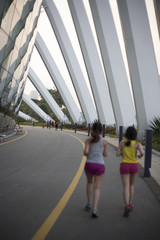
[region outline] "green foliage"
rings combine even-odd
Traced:
[[[152,148],[158,151],[160,151],[159,137],[155,135],[153,135],[152,140]],[[145,137],[141,140],[137,140],[140,142],[141,142],[141,144],[145,146],[146,142],[146,138]]]
[[[25,112],[23,113],[27,114],[32,117],[36,119],[37,121],[42,122],[43,122],[43,118],[42,120],[41,117],[34,112],[26,103],[22,101],[20,108],[20,111]],[[18,121],[20,121],[22,120],[18,118]],[[23,121],[27,121],[25,120],[23,119]]]
[[[152,148],[158,151],[160,151],[160,141],[159,136],[153,136],[152,143]]]
[[[116,127],[108,126],[107,126],[105,130],[106,134],[112,135],[116,135]]]
[[[67,108],[66,107],[60,94],[58,90],[54,89],[55,90],[49,89],[51,90],[48,90],[52,96],[64,113],[68,118],[70,121],[71,123],[72,121],[72,120]],[[43,98],[40,100],[31,99],[47,114],[51,116],[50,117],[56,121],[57,120],[58,120],[57,116],[55,115],[44,99]],[[41,122],[45,121],[38,116],[26,103],[22,101],[20,108],[20,111],[24,112],[24,113],[29,115],[34,118],[40,122]],[[24,119],[23,121],[25,121]]]
[[[72,119],[67,108],[66,107],[64,102],[58,90],[56,89],[52,89],[48,90],[52,96],[59,106],[63,112],[68,118],[71,123],[73,123]],[[58,120],[56,116],[54,115],[53,119]]]
[[[48,106],[43,102],[39,104],[39,106],[46,114],[50,114],[50,112]]]
[[[32,122],[24,121],[20,121],[19,124],[22,125],[33,126],[33,123]],[[41,123],[39,123],[38,122],[34,124],[34,127],[42,127],[43,125],[42,121]]]
[[[149,122],[152,123],[148,126],[152,129],[153,132],[152,143],[152,148],[158,151],[160,151],[160,117],[154,117],[152,121]],[[145,145],[146,141],[146,138],[145,137],[141,140],[138,140],[143,144],[141,145]]]
[[[65,106],[64,102],[58,90],[54,89],[55,90],[51,89],[47,91],[49,91],[49,92],[52,96],[59,106],[61,109],[63,105],[64,106]]]
[[[113,137],[117,137],[116,134],[116,127],[108,126],[107,126],[105,130],[105,132],[108,136],[109,135]],[[77,131],[88,131],[88,126],[84,124],[77,124]],[[73,124],[64,124],[64,128],[72,130],[75,129],[75,125]],[[91,127],[92,129],[92,124]]]
[[[149,124],[150,127],[153,131],[153,137],[155,140],[154,145],[159,152],[160,149],[160,117],[154,117],[154,118],[151,122],[150,120],[151,124],[150,126]],[[158,145],[159,145],[159,146],[155,146]]]
[[[151,124],[152,125],[149,125],[152,130],[153,130],[153,134],[159,136],[160,136],[160,117],[154,117],[154,118],[151,122],[150,120]]]
[[[85,125],[83,125],[77,124],[77,131],[88,131],[88,127]],[[65,129],[74,130],[75,128],[75,124],[64,124],[63,126]]]

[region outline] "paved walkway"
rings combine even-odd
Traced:
[[[160,152],[153,150],[152,151],[152,162],[150,171],[151,175],[156,181],[160,186]],[[107,136],[106,138],[109,143],[116,147],[118,147],[118,140],[114,138],[109,137]],[[144,169],[144,158],[145,156],[139,160],[139,162]]]
[[[124,204],[122,194],[122,185],[119,173],[119,168],[120,158],[115,157],[115,145],[111,147],[111,140],[108,139],[109,144],[108,149],[109,153],[106,162],[106,173],[103,180],[99,208],[99,219],[92,219],[89,212],[84,211],[84,207],[86,203],[86,195],[85,191],[86,179],[84,172],[82,174],[75,189],[71,193],[71,182],[75,184],[75,176],[82,163],[83,151],[82,144],[87,137],[86,134],[82,134],[71,132],[29,127],[24,128],[29,132],[23,139],[16,135],[8,139],[11,142],[4,144],[0,144],[0,211],[1,215],[0,222],[0,239],[5,240],[39,240],[43,239],[52,240],[95,240],[99,239],[104,240],[117,240],[121,239],[126,240],[151,240],[159,240],[160,232],[160,203],[155,194],[148,185],[140,173],[137,178],[135,188],[134,210],[127,219],[122,217]],[[46,238],[41,236],[34,238],[37,230],[41,229],[44,226],[42,233],[46,232]],[[64,204],[68,196],[70,200]],[[58,217],[54,223],[53,222],[56,216]],[[18,140],[14,141],[17,136]]]
[[[153,149],[152,152],[151,168],[149,169],[150,171],[151,177],[145,178],[144,179],[155,195],[159,202],[160,202],[160,152],[157,151]],[[118,146],[118,141],[117,139],[106,136],[107,141],[113,146],[117,148]],[[145,155],[143,158],[139,159],[140,167],[141,165],[140,172],[143,177],[144,175],[144,169]],[[144,149],[145,151],[145,148]]]
[[[156,197],[160,203],[160,152],[156,151],[157,150],[152,149],[152,153],[151,168],[149,169],[150,171],[151,177],[148,178],[144,178],[144,179],[150,187],[156,196]],[[116,148],[118,147],[118,139],[116,138],[105,136],[109,144]],[[141,167],[140,171],[142,176],[144,176],[144,170],[145,154],[139,161]],[[87,133],[81,132],[79,133],[84,134],[86,134]],[[145,151],[145,148],[144,149]]]
[[[156,151],[157,150],[152,149],[152,162],[150,171],[152,179],[153,178],[160,186],[160,152]],[[117,148],[118,146],[118,139],[116,138],[114,138],[106,136],[105,138],[107,139],[108,143],[109,143],[113,146]],[[144,158],[145,156],[139,160],[140,165],[144,168]],[[5,138],[6,139],[10,137],[11,137],[17,133],[13,133],[13,134],[6,135]],[[86,133],[82,132],[78,132],[80,131],[76,132],[82,134],[86,135]],[[63,131],[67,131],[69,130],[65,130]],[[68,132],[72,132],[74,131],[70,131]]]

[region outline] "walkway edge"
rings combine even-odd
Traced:
[[[85,163],[86,162],[86,158],[87,157],[83,156],[80,166],[76,174],[68,188],[58,203],[51,213],[45,221],[32,239],[33,240],[44,240],[45,238],[48,234],[51,229],[54,225],[58,218],[61,214],[63,210],[67,204],[72,194],[76,187],[83,172]],[[75,138],[79,141],[80,141],[84,149],[84,143],[78,138],[70,134],[64,133],[71,136]]]

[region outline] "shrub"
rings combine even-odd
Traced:
[[[110,126],[106,126],[106,131],[105,129],[106,134],[115,135],[116,135],[116,127]]]
[[[149,125],[151,129],[152,129],[154,134],[159,136],[160,132],[160,117],[154,117],[154,118],[151,122],[150,120],[151,124],[152,125]]]
[[[150,120],[151,124],[151,125],[148,126],[153,130],[153,135],[157,136],[159,138],[158,142],[160,145],[160,117],[154,117],[154,118],[151,122]]]

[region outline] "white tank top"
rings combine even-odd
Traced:
[[[104,148],[102,144],[102,140],[103,140],[101,136],[99,140],[99,141],[95,143],[91,143],[89,152],[86,162],[90,162],[94,163],[103,164],[103,165],[105,164],[103,154]]]

